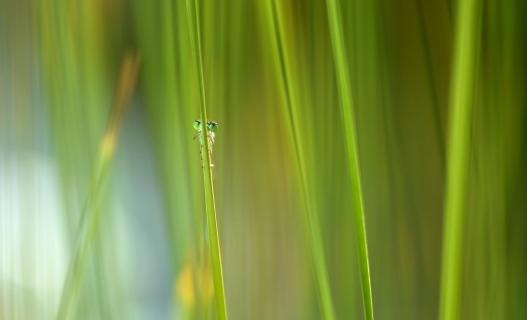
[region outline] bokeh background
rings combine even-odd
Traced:
[[[86,270],[74,319],[210,319],[215,318],[203,195],[200,149],[192,124],[199,116],[199,89],[184,0],[0,0],[0,319],[55,319],[69,263],[74,253],[80,217],[91,197],[90,181],[104,177],[105,186],[97,189],[99,220],[85,263]],[[353,91],[369,251],[374,310],[377,319],[436,319],[439,311],[444,207],[454,46],[458,0],[344,0],[340,7]],[[208,117],[220,123],[214,147],[214,178],[228,312],[231,319],[322,319],[305,228],[293,145],[281,91],[266,0],[199,0]],[[527,312],[527,173],[526,34],[527,2],[520,0],[478,0],[477,20],[480,31],[475,55],[476,81],[466,84],[474,99],[470,118],[460,282],[460,319],[524,319]],[[360,319],[363,313],[345,145],[325,1],[321,0],[278,0],[291,86],[299,108],[296,124],[301,136],[309,197],[319,221],[337,319]],[[119,118],[121,125],[109,168],[98,174],[97,165],[119,80],[119,70],[125,56],[133,51],[140,56],[139,76],[126,112]]]

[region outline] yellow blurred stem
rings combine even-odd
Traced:
[[[112,109],[107,128],[101,141],[99,149],[96,167],[92,176],[92,182],[88,192],[79,223],[76,242],[74,252],[68,270],[63,288],[58,312],[57,319],[68,319],[75,318],[75,312],[83,279],[88,254],[89,246],[93,241],[97,232],[100,215],[99,207],[103,188],[108,169],[114,154],[119,131],[126,108],[131,98],[134,88],[137,76],[139,65],[139,60],[137,54],[130,53],[125,56],[121,68]]]

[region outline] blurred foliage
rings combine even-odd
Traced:
[[[314,245],[321,245],[336,318],[362,318],[361,277],[357,253],[345,121],[341,116],[337,72],[348,72],[353,101],[370,261],[374,313],[377,319],[437,319],[440,307],[443,243],[449,241],[449,229],[443,230],[445,199],[449,193],[462,196],[463,205],[456,211],[460,240],[454,243],[459,274],[452,299],[460,307],[447,319],[523,319],[527,311],[527,210],[526,3],[521,0],[346,0],[335,1],[341,18],[344,49],[349,66],[336,69],[325,0],[282,0],[278,4],[283,51],[294,108],[294,122],[286,110],[281,76],[277,64],[275,35],[269,25],[268,0],[199,0],[207,115],[219,124],[213,156],[213,173],[228,315],[232,319],[320,319],[323,315],[312,254]],[[212,281],[199,146],[192,124],[200,115],[198,76],[189,35],[186,0],[89,0],[0,0],[0,319],[55,319],[68,267],[73,256],[83,204],[89,199],[90,182],[97,174],[98,151],[110,117],[121,63],[126,53],[135,49],[141,58],[138,85],[125,115],[105,188],[101,190],[99,223],[88,253],[80,302],[73,319],[215,319],[214,287]],[[469,112],[462,129],[466,134],[462,151],[465,167],[452,177],[452,158],[459,154],[451,125],[458,104],[450,102],[456,89],[470,96]],[[465,18],[457,18],[458,6],[474,1],[472,14],[479,32],[467,61],[459,66],[454,62],[467,43],[457,43]],[[306,201],[310,204],[321,238],[313,243],[305,226]],[[454,81],[454,71],[468,63],[474,66],[473,81]],[[299,170],[297,143],[301,145],[303,169]]]

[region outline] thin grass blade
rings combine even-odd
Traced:
[[[340,105],[345,134],[346,148],[352,189],[353,209],[358,250],[361,274],[362,292],[365,318],[369,320],[373,320],[373,308],[368,251],[366,231],[362,192],[360,171],[355,124],[353,100],[349,72],[349,64],[347,60],[346,49],[344,44],[341,17],[338,4],[338,0],[327,0],[327,9],[330,33],[332,42]]]
[[[202,154],[202,166],[204,183],[205,203],[209,241],[216,306],[216,314],[217,318],[222,320],[227,319],[227,313],[223,275],[219,235],[218,232],[216,208],[215,201],[212,169],[211,148],[208,137],[209,131],[206,124],[208,123],[206,109],[206,95],[200,32],[199,11],[199,0],[187,0],[187,15],[194,57],[196,60],[197,72],[199,77],[201,122],[203,129],[200,131],[203,151]]]

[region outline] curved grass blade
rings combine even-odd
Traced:
[[[326,0],[329,26],[331,36],[339,96],[345,134],[346,148],[349,166],[349,171],[351,180],[355,227],[359,257],[361,276],[362,292],[365,318],[369,320],[373,320],[373,307],[367,241],[363,203],[359,161],[358,155],[354,114],[354,110],[349,71],[349,65],[347,59],[345,46],[343,38],[342,24],[338,4],[338,0]]]
[[[278,73],[285,102],[286,113],[286,117],[289,123],[289,128],[292,142],[295,154],[297,175],[299,179],[302,190],[301,198],[303,203],[308,236],[311,253],[315,270],[318,290],[318,296],[324,319],[335,319],[335,314],[325,259],[324,249],[318,217],[310,200],[310,196],[309,192],[303,146],[301,140],[301,133],[299,129],[298,114],[300,107],[294,97],[293,86],[290,81],[291,77],[289,68],[286,59],[285,46],[279,12],[279,4],[274,0],[267,0],[267,9],[273,41],[274,49],[279,71]]]

